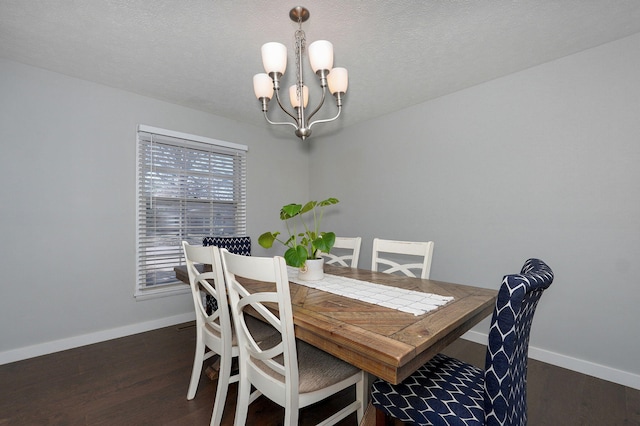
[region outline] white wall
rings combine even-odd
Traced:
[[[561,365],[640,388],[640,261],[640,34],[514,74],[343,130],[330,138],[314,141],[311,157],[312,197],[317,190],[341,198],[339,213],[326,219],[339,235],[364,237],[359,267],[370,267],[372,237],[436,241],[431,278],[497,289],[503,274],[517,272],[525,259],[538,256],[550,264],[556,275],[554,284],[541,300],[532,329],[531,353]],[[429,75],[416,77],[416,84],[428,84]],[[486,334],[488,320],[475,329]]]
[[[278,224],[278,210],[291,197],[305,199],[308,195],[307,175],[308,149],[287,137],[276,139],[262,127],[252,127],[208,114],[8,61],[0,60],[0,206],[0,233],[3,241],[0,258],[0,363],[6,362],[187,320],[192,316],[192,302],[189,294],[137,302],[133,297],[135,274],[135,148],[137,124],[144,124],[248,145],[248,234],[254,237]],[[248,103],[260,115],[258,104],[249,96]]]

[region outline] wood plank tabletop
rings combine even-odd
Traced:
[[[443,306],[422,315],[416,315],[326,292],[290,282],[290,288],[296,337],[324,350],[376,376],[395,384],[399,383],[432,357],[483,319],[492,313],[497,295],[497,290],[431,280],[407,277],[366,270],[325,265],[325,273],[411,290],[433,293],[443,296],[453,296],[453,300]],[[269,284],[254,282],[243,282],[248,290],[269,288]],[[188,276],[184,267],[176,267],[177,278],[188,283]]]

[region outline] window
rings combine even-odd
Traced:
[[[174,267],[183,264],[182,241],[200,245],[204,236],[237,236],[246,234],[246,146],[140,125],[137,134],[137,272],[135,296],[165,295],[190,291],[175,278]]]

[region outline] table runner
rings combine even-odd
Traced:
[[[289,281],[312,288],[386,307],[417,315],[421,315],[439,307],[451,301],[453,297],[434,294],[388,286],[325,273],[323,279],[318,281],[307,281],[298,279],[298,268],[288,267]]]

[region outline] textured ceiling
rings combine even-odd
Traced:
[[[252,91],[252,75],[262,71],[260,47],[266,41],[280,41],[289,47],[288,86],[293,80],[293,34],[297,26],[288,17],[289,10],[299,4],[279,1],[255,0],[0,0],[0,57],[254,124],[266,125]],[[376,117],[502,76],[640,32],[640,0],[451,0],[425,1],[353,0],[308,0],[300,4],[310,9],[310,19],[303,25],[308,43],[325,38],[334,44],[336,65],[349,69],[349,88],[344,102],[343,125],[349,125]],[[310,70],[305,73],[307,85],[316,85]],[[325,117],[335,112],[333,102],[327,109]],[[317,93],[312,92],[312,107],[318,101]]]

